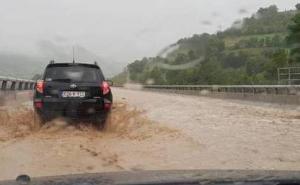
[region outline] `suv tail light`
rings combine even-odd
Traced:
[[[45,83],[43,80],[38,80],[36,86],[36,88],[37,92],[42,93],[44,93]]]
[[[34,104],[35,108],[39,109],[43,108],[43,102],[41,101],[35,101]]]
[[[101,88],[103,95],[105,95],[109,93],[110,92],[110,88],[108,82],[104,81],[103,80],[101,87]]]
[[[104,110],[109,111],[111,110],[112,106],[112,102],[110,100],[106,99],[104,99]]]

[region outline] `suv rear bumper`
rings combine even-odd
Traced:
[[[34,106],[37,113],[43,116],[48,117],[56,117],[60,116],[73,117],[84,118],[89,116],[102,115],[103,115],[109,112],[112,102],[102,99],[72,99],[50,98],[45,98],[43,99],[35,99],[34,102]],[[38,102],[39,106],[36,106]]]

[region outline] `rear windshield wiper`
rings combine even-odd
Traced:
[[[73,80],[69,79],[52,79],[51,81],[64,82],[71,82]]]

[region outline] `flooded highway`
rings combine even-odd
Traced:
[[[110,121],[103,130],[99,131],[90,123],[70,123],[63,118],[59,118],[40,126],[34,115],[30,98],[17,102],[7,103],[0,107],[0,179],[12,179],[21,174],[27,174],[31,176],[43,176],[95,172],[120,171],[183,169],[235,169],[300,170],[300,116],[298,107],[280,106],[270,106],[270,104],[207,98],[132,90],[117,88],[113,88],[115,102],[113,107]]]

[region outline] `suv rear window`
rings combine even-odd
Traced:
[[[46,69],[45,77],[45,81],[53,81],[72,82],[88,82],[103,81],[103,78],[101,74],[100,75],[100,70],[96,68],[83,66],[58,66],[54,67],[54,66]]]

